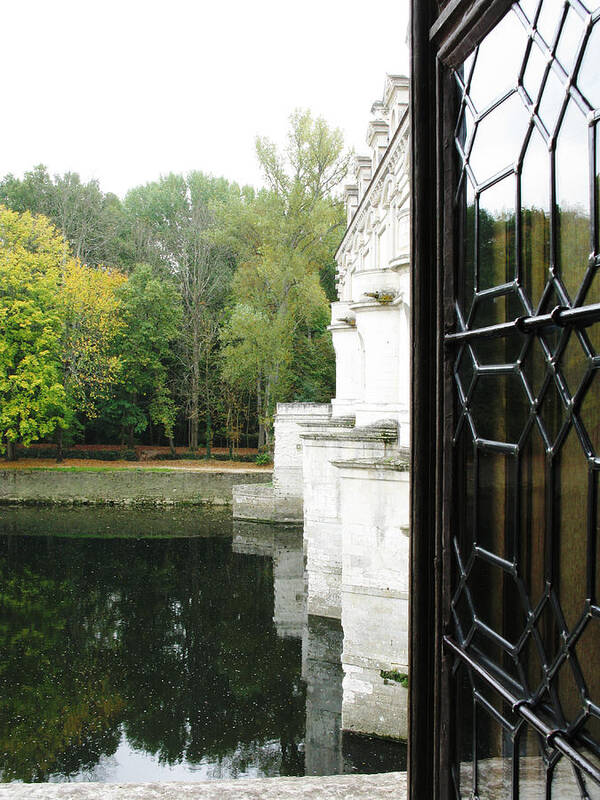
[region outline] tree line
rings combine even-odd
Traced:
[[[0,433],[2,449],[12,458],[18,446],[42,440],[55,442],[61,452],[65,442],[113,443],[132,448],[135,443],[185,445],[194,453],[203,446],[209,456],[214,443],[228,445],[231,452],[243,444],[269,448],[275,404],[279,401],[327,401],[334,392],[334,358],[328,326],[328,302],[335,298],[335,252],[344,228],[344,209],[334,192],[346,173],[349,158],[340,133],[306,111],[292,114],[287,147],[282,151],[267,138],[257,138],[257,153],[267,184],[259,191],[198,172],[171,174],[129,191],[123,200],[102,191],[97,181],[83,182],[76,173],[52,176],[41,164],[20,178],[9,174],[0,181]]]

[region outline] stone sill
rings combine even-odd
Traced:
[[[148,783],[120,783],[9,784],[0,787],[0,800],[332,800],[406,800],[407,792],[406,773],[397,772],[372,775],[348,775],[324,777],[268,778],[188,783],[178,782]]]
[[[300,434],[300,439],[315,440],[352,441],[371,441],[394,442],[398,440],[398,423],[394,420],[382,420],[371,425],[359,427],[351,427],[341,428],[337,430],[326,430],[322,432],[309,432]]]
[[[356,458],[345,460],[335,460],[330,463],[339,468],[365,470],[408,472],[410,471],[410,465],[407,459],[383,458],[374,459],[364,458]]]

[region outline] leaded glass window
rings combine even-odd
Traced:
[[[452,657],[451,772],[456,798],[600,799],[600,544],[598,508],[600,465],[600,11],[597,0],[519,0],[454,73],[457,112],[454,139],[459,167],[454,195],[456,247],[453,332],[445,337],[446,353],[453,363],[455,422],[449,453],[453,466],[450,601],[452,625],[444,643]]]

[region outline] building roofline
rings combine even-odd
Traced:
[[[350,221],[339,245],[334,254],[335,259],[345,243],[348,236],[358,215],[366,204],[370,193],[371,188],[385,167],[388,157],[397,141],[400,137],[401,130],[408,117],[409,111],[408,105],[400,120],[396,130],[382,158],[375,171],[363,196]],[[396,77],[405,77],[403,76],[393,76]]]

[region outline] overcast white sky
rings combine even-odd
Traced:
[[[181,172],[197,169],[244,183],[259,184],[261,180],[254,152],[254,138],[259,133],[283,143],[289,115],[296,107],[307,107],[344,131],[348,143],[362,152],[371,103],[382,96],[385,72],[408,73],[408,55],[405,42],[408,19],[408,0],[385,0],[375,5],[355,0],[252,0],[101,0],[24,0],[3,4],[3,73],[0,175],[10,172],[20,175],[35,164],[44,162],[51,172],[78,171],[84,179],[99,178],[103,190],[123,195],[128,189],[170,171]]]

